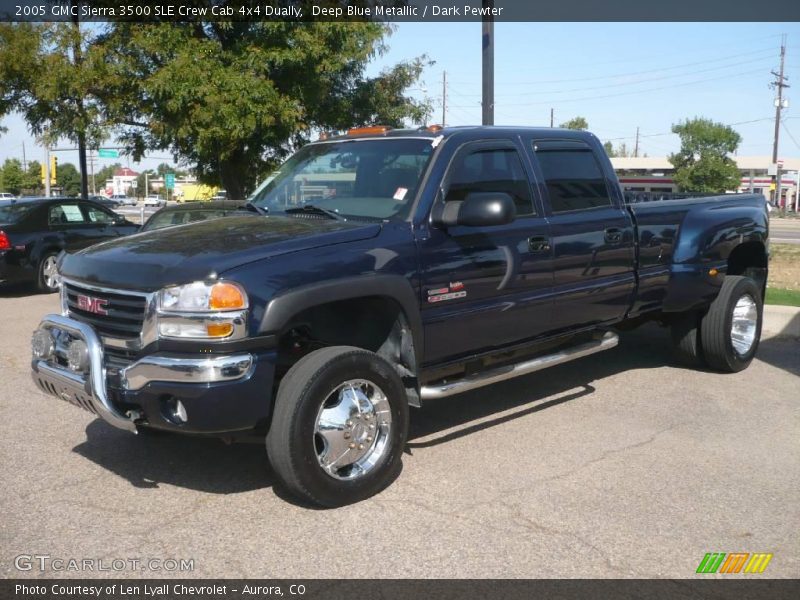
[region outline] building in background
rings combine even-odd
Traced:
[[[666,157],[614,157],[611,161],[624,190],[630,192],[672,193],[679,191],[672,178],[676,171]],[[770,174],[771,156],[734,156],[733,158],[740,170],[742,176],[740,188],[728,192],[737,192],[760,193],[766,197],[770,197],[772,179]],[[792,158],[783,160],[781,183],[781,197],[788,207],[798,210],[798,175],[800,171],[800,158]]]
[[[137,183],[138,173],[129,168],[124,167],[118,169],[114,172],[113,177],[105,182],[105,192],[107,196],[116,195],[135,195]]]

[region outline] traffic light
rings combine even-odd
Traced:
[[[50,158],[50,181],[51,185],[55,185],[57,182],[57,158],[54,154]]]

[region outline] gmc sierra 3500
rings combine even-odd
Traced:
[[[162,430],[229,437],[263,437],[276,476],[293,495],[319,505],[336,506],[364,499],[388,485],[399,471],[412,406],[612,348],[619,338],[614,330],[652,319],[671,327],[677,354],[686,362],[732,373],[748,366],[758,347],[768,263],[768,221],[763,196],[743,194],[627,205],[599,140],[590,133],[546,128],[465,127],[406,130],[372,127],[306,145],[250,198],[249,212],[105,242],[60,259],[61,314],[46,316],[33,336],[33,379],[42,391],[69,401],[126,430]]]

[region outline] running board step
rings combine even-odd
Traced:
[[[515,364],[492,369],[469,376],[465,378],[437,385],[426,385],[421,388],[420,395],[422,400],[436,399],[462,393],[488,385],[528,374],[616,347],[619,341],[618,334],[608,331],[600,338],[551,354],[542,356]]]

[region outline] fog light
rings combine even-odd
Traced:
[[[81,340],[73,340],[70,344],[67,350],[67,364],[70,369],[77,372],[84,372],[88,370],[89,360],[88,348],[85,342]]]
[[[32,336],[32,352],[34,357],[38,359],[45,360],[49,359],[54,354],[55,348],[55,341],[49,330],[45,329],[37,329]]]
[[[165,406],[168,418],[173,422],[177,424],[181,424],[187,422],[188,416],[185,408],[181,401],[171,395],[165,399]]]

